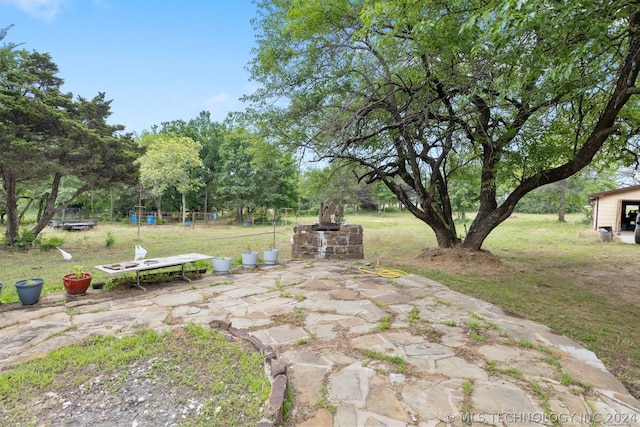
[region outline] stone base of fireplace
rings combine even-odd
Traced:
[[[294,227],[294,231],[292,249],[292,258],[297,259],[364,259],[363,242],[363,230],[360,225],[350,224],[330,224],[330,226],[319,224],[313,224],[309,225],[298,225]]]

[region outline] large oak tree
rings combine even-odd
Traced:
[[[588,0],[557,1],[545,0],[308,0],[304,1],[260,0],[255,26],[258,34],[256,54],[250,65],[253,78],[262,86],[250,97],[255,115],[261,119],[266,131],[320,159],[352,162],[364,182],[383,182],[414,215],[434,230],[439,247],[461,246],[479,250],[489,233],[510,216],[519,200],[536,188],[571,177],[601,155],[614,162],[628,154],[635,132],[633,111],[637,108],[637,78],[640,67],[640,7],[636,2]],[[465,236],[460,236],[454,222],[451,187],[462,180],[474,185],[479,208]]]

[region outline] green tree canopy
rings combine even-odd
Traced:
[[[590,164],[600,152],[616,158],[633,140],[636,84],[640,63],[640,8],[627,1],[576,0],[571,2],[504,0],[481,1],[391,0],[311,0],[300,2],[261,0],[256,24],[258,48],[250,69],[261,87],[251,97],[254,115],[271,134],[322,159],[339,159],[352,163],[364,182],[383,182],[416,217],[434,229],[439,247],[463,246],[478,250],[491,231],[511,215],[518,201],[535,188],[568,178]],[[464,239],[459,238],[454,221],[454,193],[469,194],[460,181],[467,181],[474,189],[477,213]]]
[[[137,168],[134,163],[140,152],[129,134],[121,134],[125,127],[107,124],[106,120],[110,114],[110,101],[105,100],[105,93],[100,93],[91,100],[80,97],[74,100],[72,94],[61,92],[62,79],[57,76],[58,68],[47,54],[18,49],[12,44],[5,44],[0,49],[0,176],[2,180],[7,216],[6,243],[12,245],[17,235],[20,223],[18,201],[21,193],[27,192],[42,199],[44,207],[32,231],[36,236],[45,228],[56,213],[71,203],[81,194],[92,189],[107,188],[117,182],[133,183],[137,180]],[[62,199],[60,192],[65,177],[75,177],[76,188]]]
[[[358,193],[361,192],[364,185],[358,182],[357,178],[350,168],[333,164],[323,168],[314,168],[306,169],[303,173],[300,182],[300,193],[305,202],[314,208],[319,209],[321,203],[328,204],[332,202],[340,206],[353,205],[357,205],[359,201],[357,197]]]
[[[209,212],[210,205],[209,196],[219,162],[219,148],[223,141],[226,133],[226,125],[212,121],[208,111],[202,111],[197,117],[186,122],[182,120],[177,120],[169,122],[163,122],[159,129],[154,129],[157,133],[178,136],[190,137],[200,145],[199,154],[204,166],[196,172],[203,184],[204,193],[203,202],[203,212]]]
[[[247,208],[250,212],[261,206],[267,208],[296,207],[297,199],[297,189],[296,185],[297,171],[294,159],[289,152],[276,144],[271,144],[258,135],[238,126],[229,128],[219,149],[220,163],[216,173],[214,197],[221,205],[236,209],[241,220],[243,216],[243,209]]]
[[[168,188],[173,187],[182,195],[182,220],[185,221],[186,209],[186,193],[200,187],[202,183],[193,172],[204,166],[199,156],[200,145],[192,139],[187,137],[178,137],[159,134],[147,139],[149,145],[145,154],[138,161],[140,165],[140,182],[152,195],[157,200],[158,212],[158,217],[161,218],[161,197]]]

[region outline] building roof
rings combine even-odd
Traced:
[[[607,191],[596,193],[589,195],[589,201],[594,200],[600,198],[600,197],[614,194],[618,193],[622,193],[630,191],[640,190],[640,185],[636,185],[634,186],[626,187]]]

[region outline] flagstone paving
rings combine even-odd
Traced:
[[[148,286],[146,292],[134,289],[110,297],[110,293],[91,289],[86,296],[75,297],[59,294],[43,296],[35,307],[6,304],[0,307],[0,370],[95,334],[121,334],[139,326],[161,331],[191,323],[213,326],[244,335],[261,345],[270,363],[272,379],[277,369],[273,389],[290,385],[295,402],[288,422],[301,426],[386,426],[493,425],[516,426],[565,425],[640,426],[640,405],[590,350],[544,326],[510,314],[492,304],[457,293],[432,280],[410,274],[390,279],[360,271],[356,262],[292,262],[219,276],[208,275],[190,284],[178,282]],[[278,398],[270,399],[262,426],[278,424]]]

